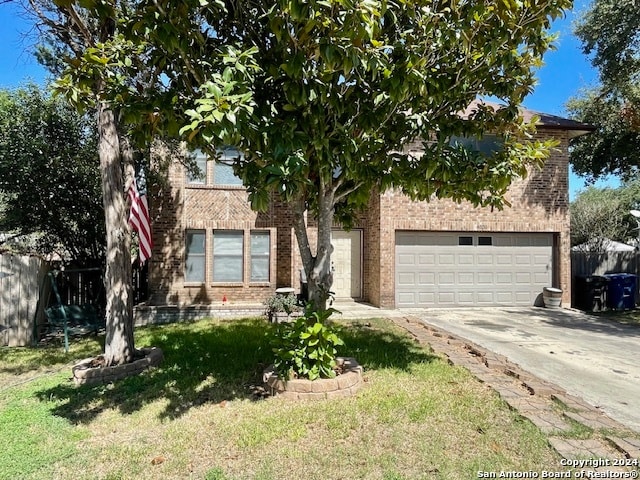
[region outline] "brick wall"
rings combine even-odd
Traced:
[[[214,305],[225,306],[250,303],[260,303],[280,286],[291,285],[292,255],[291,215],[279,202],[273,202],[266,213],[253,212],[248,201],[248,195],[243,187],[215,187],[211,185],[195,185],[185,184],[185,168],[177,160],[169,165],[166,184],[156,186],[151,206],[153,234],[155,246],[150,265],[150,305]],[[234,230],[244,232],[243,282],[214,283],[212,279],[212,256],[213,235],[216,230]],[[187,229],[203,230],[206,236],[205,273],[205,283],[187,283],[184,276],[185,254],[185,233]],[[270,232],[270,280],[266,282],[250,282],[249,234],[253,231]]]
[[[542,170],[531,171],[526,179],[513,182],[506,198],[512,205],[499,211],[488,208],[475,208],[469,203],[458,204],[447,199],[429,202],[414,202],[397,191],[389,191],[382,195],[380,201],[380,298],[371,297],[370,302],[383,307],[393,307],[395,303],[394,287],[395,271],[395,230],[495,232],[541,232],[554,233],[558,243],[555,254],[556,258],[553,275],[555,285],[563,289],[563,302],[570,304],[570,259],[568,177],[568,137],[566,132],[539,129],[538,137],[542,139],[554,138],[559,141],[559,146],[555,149]]]
[[[222,305],[222,298],[226,295],[228,305],[259,303],[281,286],[299,287],[299,272],[302,267],[290,211],[280,202],[274,201],[266,213],[257,213],[250,210],[247,192],[241,187],[220,187],[197,185],[185,185],[184,167],[177,161],[169,165],[167,184],[156,186],[152,194],[151,212],[155,246],[150,266],[150,305]],[[379,306],[393,307],[395,303],[395,230],[517,232],[546,232],[554,234],[557,240],[554,284],[564,290],[564,302],[568,305],[570,297],[570,277],[568,193],[568,137],[565,131],[539,129],[539,138],[555,138],[561,143],[541,171],[532,171],[527,179],[514,182],[506,199],[513,205],[501,211],[493,211],[451,201],[413,202],[395,190],[372,196],[369,207],[355,225],[363,231],[363,300]],[[271,232],[271,278],[269,282],[254,284],[249,282],[249,258],[245,254],[243,283],[215,284],[211,281],[213,232],[218,229],[244,231],[246,251],[250,231],[256,230]],[[207,281],[202,284],[188,284],[184,282],[185,229],[197,229],[206,231],[206,261]],[[316,239],[313,230],[309,237],[313,249]]]

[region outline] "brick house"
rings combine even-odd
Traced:
[[[432,307],[514,305],[532,305],[538,301],[545,285],[562,288],[564,305],[571,303],[568,173],[568,143],[571,138],[588,132],[592,127],[566,119],[537,113],[539,117],[537,137],[557,139],[559,144],[541,171],[534,171],[511,186],[506,199],[513,205],[499,212],[450,201],[414,202],[394,190],[372,196],[369,207],[351,231],[335,230],[333,260],[335,297],[360,300],[381,307]],[[169,168],[169,183],[154,197],[151,207],[155,248],[150,265],[150,305],[195,306],[247,305],[260,303],[279,287],[290,286],[299,291],[301,265],[291,219],[285,205],[273,201],[268,212],[258,214],[250,209],[247,193],[228,165],[208,161],[200,154],[196,157],[206,174],[203,178],[192,178],[180,162],[174,161]],[[525,119],[535,112],[523,111]]]

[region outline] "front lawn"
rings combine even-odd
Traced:
[[[294,403],[277,398],[258,399],[261,371],[272,359],[266,334],[273,326],[258,318],[239,321],[205,321],[140,328],[136,332],[137,346],[159,346],[166,356],[160,368],[112,385],[96,387],[75,387],[69,380],[72,361],[102,352],[97,339],[74,340],[68,356],[58,347],[0,350],[0,479],[280,479],[475,479],[478,471],[560,470],[559,457],[551,450],[543,434],[508,408],[491,389],[474,379],[465,369],[454,367],[421,346],[388,321],[345,322],[343,354],[353,356],[364,366],[366,385],[354,398],[312,403]]]

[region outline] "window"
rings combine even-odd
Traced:
[[[478,239],[478,245],[481,246],[491,246],[492,244],[492,237],[488,236],[479,236]]]
[[[241,179],[234,174],[232,164],[237,158],[243,159],[243,154],[234,148],[226,148],[219,151],[219,157],[214,164],[213,185],[242,186],[243,184]]]
[[[206,233],[202,230],[186,230],[185,247],[185,282],[196,282],[203,283],[205,280],[205,253]]]
[[[459,239],[459,245],[464,246],[474,245],[473,244],[473,237],[469,236],[460,236]]]
[[[207,183],[207,158],[205,153],[198,149],[193,152],[190,157],[197,168],[197,171],[191,171],[187,170],[186,175],[188,185],[189,184],[198,184],[203,185]]]
[[[466,137],[452,136],[449,143],[453,146],[460,145],[469,150],[481,153],[485,155],[490,155],[502,151],[503,142],[501,138],[496,135],[490,134],[485,134],[482,138],[474,137]]]
[[[213,237],[213,282],[243,282],[243,231],[215,231]]]
[[[250,249],[250,272],[251,270],[250,279],[253,282],[267,282],[271,279],[269,278],[270,262],[270,236],[269,232],[251,232]]]
[[[238,159],[243,159],[243,154],[235,148],[224,148],[218,151],[218,157],[212,167],[212,177],[207,175],[208,169],[207,155],[199,149],[194,150],[191,155],[192,161],[197,168],[193,171],[187,168],[186,177],[186,183],[190,185],[205,185],[228,186],[243,186],[242,180],[233,173],[233,163]]]

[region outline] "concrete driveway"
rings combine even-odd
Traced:
[[[571,310],[530,307],[496,307],[494,308],[419,309],[401,310],[412,314],[424,321],[504,356],[536,376],[556,384],[568,392],[601,409],[612,418],[640,432],[640,329],[601,321],[591,316]]]

